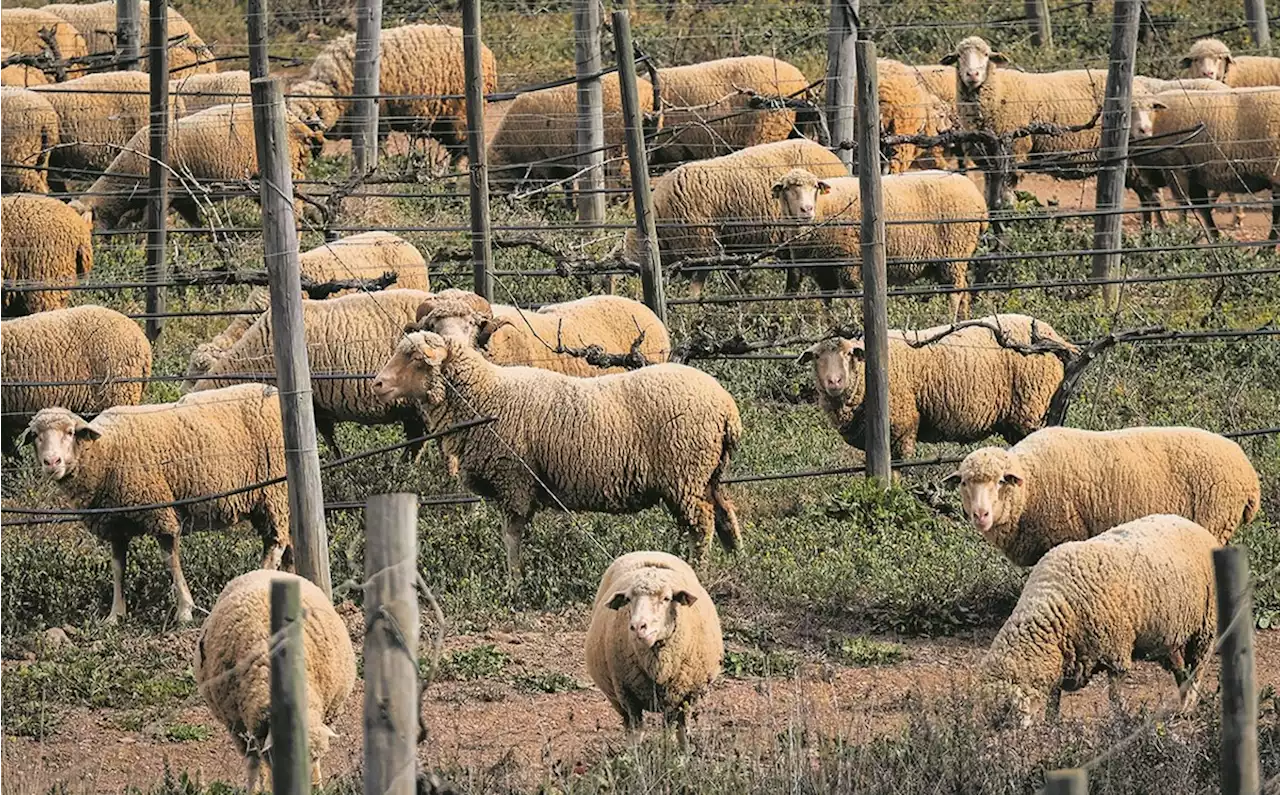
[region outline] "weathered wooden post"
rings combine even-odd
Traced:
[[[1088,780],[1086,770],[1079,768],[1074,768],[1054,771],[1046,773],[1045,795],[1088,795]]]
[[[662,322],[666,323],[666,305],[661,264],[644,141],[643,112],[639,104],[633,43],[628,10],[613,11],[612,18],[626,135],[626,141],[636,218],[637,237],[639,246],[642,288],[644,302]]]
[[[484,120],[484,79],[483,75],[480,0],[463,0],[463,30],[465,85],[470,179],[470,213],[474,292],[490,301],[494,299],[492,240],[489,206],[488,181]]]
[[[140,70],[141,38],[140,0],[117,0],[116,9],[115,50],[117,71]]]
[[[269,681],[272,791],[273,795],[308,795],[312,789],[307,729],[307,702],[303,618],[300,603],[299,581],[282,579],[272,581],[270,591],[270,624],[271,636]]]
[[[1039,47],[1052,47],[1052,34],[1049,8],[1046,0],[1024,0],[1024,14],[1031,28],[1031,40],[1033,45]]]
[[[1102,125],[1095,205],[1099,212],[1094,219],[1092,274],[1096,279],[1107,279],[1118,270],[1121,258],[1123,207],[1130,130],[1132,85],[1134,73],[1140,0],[1116,0],[1115,6],[1105,98],[1101,118]],[[1103,302],[1113,305],[1119,292],[1117,284],[1102,284]]]
[[[887,488],[891,475],[889,441],[889,398],[887,364],[887,285],[884,212],[880,163],[880,123],[876,45],[871,41],[857,41],[856,48],[857,149],[861,212],[861,244],[866,395],[864,403],[866,436],[865,445],[867,476],[879,478]]]
[[[328,549],[309,366],[301,302],[299,250],[294,207],[294,194],[283,97],[276,78],[259,78],[251,81],[255,141],[258,159],[262,212],[264,259],[268,273],[272,345],[283,424],[291,532],[298,573],[315,583],[327,596],[331,596]]]
[[[165,319],[161,316],[166,310],[166,292],[161,283],[168,280],[169,274],[167,255],[167,216],[169,200],[168,137],[170,115],[167,37],[167,22],[168,0],[153,0],[149,7],[149,90],[150,98],[149,153],[149,190],[145,216],[147,228],[145,279],[149,284],[147,290],[145,332],[153,343],[162,331]]]
[[[364,773],[363,792],[367,795],[414,795],[416,784],[416,745],[418,734],[418,654],[420,630],[417,591],[417,494],[398,493],[371,496],[366,503],[365,602],[364,676]]]
[[[602,84],[599,74],[602,69],[601,43],[601,7],[598,0],[574,0],[575,56],[577,83],[577,147],[580,153],[578,167],[581,171],[576,198],[579,222],[593,225],[601,223],[605,217],[604,172],[604,125]]]
[[[266,0],[248,0],[247,23],[249,50],[249,70],[251,79],[267,77],[269,72],[267,24],[267,11]]]
[[[1223,795],[1257,795],[1260,788],[1257,715],[1258,711],[1253,642],[1253,604],[1246,553],[1241,547],[1226,547],[1212,551],[1216,585],[1217,617],[1221,666],[1220,677],[1222,720],[1221,743],[1221,787]]]
[[[828,35],[826,89],[826,116],[832,147],[838,147],[837,154],[851,171],[854,163],[854,154],[846,145],[854,139],[855,71],[855,58],[854,51],[858,28],[859,0],[832,0],[830,12]]]
[[[368,175],[376,168],[378,157],[378,141],[379,113],[377,95],[379,91],[380,61],[380,36],[382,24],[382,0],[358,0],[356,8],[356,38],[355,43],[353,91],[356,97],[353,101],[355,130],[352,140],[353,166],[356,175]]]
[[[1266,7],[1265,0],[1245,0],[1245,11],[1247,24],[1251,32],[1254,43],[1261,53],[1269,55],[1271,51],[1269,24]]]

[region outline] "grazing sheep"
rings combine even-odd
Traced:
[[[49,193],[47,170],[51,153],[59,142],[59,121],[56,111],[44,96],[32,90],[8,86],[0,86],[0,179],[0,188],[7,192]]]
[[[269,305],[269,292],[267,288],[259,287],[252,289],[242,307],[245,310],[253,310],[252,314],[236,314],[227,327],[211,340],[199,344],[193,349],[180,387],[183,394],[193,391],[196,381],[211,369],[259,318]]]
[[[644,339],[639,351],[651,364],[665,362],[671,352],[667,329],[652,311],[639,302],[618,296],[592,296],[564,303],[547,305],[536,311],[524,311],[511,306],[491,305],[483,298],[467,291],[452,289],[434,295],[419,307],[416,314],[417,328],[461,341],[482,351],[492,361],[501,365],[519,365],[551,370],[567,375],[587,377],[622,371],[622,368],[597,368],[578,357],[553,352],[560,340],[568,347],[600,346],[606,353],[620,354],[629,352],[634,341],[643,331]]]
[[[571,178],[580,169],[576,158],[577,144],[576,85],[570,84],[520,94],[511,103],[487,148],[491,190],[509,193],[523,183],[541,185]],[[625,121],[622,112],[619,77],[615,72],[601,78],[603,99],[605,160],[613,160],[605,166],[606,182],[616,186],[629,185],[625,148]],[[652,88],[648,81],[637,78],[637,89],[642,113],[652,112]]]
[[[949,295],[952,320],[968,317],[967,267],[986,226],[987,207],[981,191],[967,176],[941,171],[923,171],[885,177],[881,185],[886,222],[887,275],[891,284],[908,284],[923,276],[959,290]],[[814,263],[801,270],[810,274],[824,292],[850,288],[861,284],[861,228],[860,185],[857,177],[821,179],[805,169],[793,169],[773,185],[771,192],[780,204],[782,217],[798,220],[804,230],[788,248],[792,263]],[[801,268],[788,271],[787,292],[796,292]]]
[[[1076,348],[1063,340],[1050,325],[1025,315],[1002,314],[981,318],[920,348],[911,344],[929,340],[948,331],[949,326],[915,331],[890,331],[889,348],[890,443],[894,459],[914,456],[916,442],[974,442],[997,432],[1012,444],[1042,427],[1048,406],[1062,379],[1064,367],[1053,353],[1025,355],[1000,345],[998,334],[1011,343],[1029,345],[1040,340],[1051,340],[1074,352]],[[818,343],[801,354],[800,363],[812,361],[820,408],[847,443],[864,450],[865,346],[862,339],[833,338]]]
[[[357,674],[355,653],[345,624],[323,592],[309,580],[293,574],[258,569],[235,578],[224,587],[202,627],[193,659],[193,671],[199,692],[214,717],[223,722],[247,764],[247,793],[258,792],[262,762],[270,768],[271,645],[270,594],[273,581],[297,581],[300,595],[305,682],[306,724],[313,785],[322,784],[318,759],[328,751],[331,739],[339,735],[329,727],[341,714],[353,690]]]
[[[49,197],[29,194],[5,196],[0,202],[0,262],[6,287],[32,283],[74,286],[78,277],[87,275],[93,267],[92,220],[86,213],[80,213],[67,204]],[[13,317],[63,308],[69,303],[69,292],[65,290],[18,292],[6,289],[2,301],[4,316]]]
[[[728,550],[738,547],[740,532],[734,508],[720,481],[743,430],[734,399],[710,376],[690,367],[668,363],[597,378],[576,378],[545,370],[494,365],[466,343],[429,332],[414,332],[398,342],[394,353],[373,381],[373,390],[386,401],[414,400],[425,403],[437,427],[485,416],[497,417],[496,422],[460,431],[443,439],[445,454],[458,459],[464,485],[481,496],[496,501],[505,513],[503,533],[511,575],[520,576],[522,534],[536,512],[545,507],[627,514],[662,503],[690,531],[694,558],[704,564],[713,531]]]
[[[939,82],[933,69],[911,65],[889,59],[881,59],[876,62],[879,76],[878,89],[878,100],[881,130],[883,135],[936,135],[956,127],[958,122],[954,99],[955,89],[953,80],[949,99],[932,88],[932,83]],[[923,168],[940,168],[943,164],[943,152],[939,149],[922,149],[913,144],[900,144],[895,146],[889,160],[889,172],[893,174],[901,173],[912,167]]]
[[[179,536],[184,532],[225,528],[248,518],[263,540],[263,569],[291,565],[288,494],[284,481],[284,450],[279,400],[275,389],[257,384],[243,384],[214,392],[185,396],[176,403],[110,407],[90,423],[65,408],[43,408],[29,423],[43,471],[55,481],[74,508],[99,508],[157,504],[223,493],[277,477],[280,483],[215,499],[136,513],[91,515],[84,518],[92,533],[111,542],[114,595],[108,622],[125,615],[123,577],[128,545],[135,535],[154,534],[166,559],[177,595],[177,620],[190,622],[194,604],[184,579],[179,558]]]
[[[138,404],[142,398],[145,380],[152,372],[152,351],[148,340],[136,322],[113,310],[101,306],[87,305],[74,308],[45,312],[0,323],[0,342],[3,348],[0,364],[0,402],[4,406],[3,447],[5,456],[17,454],[15,442],[31,418],[42,409],[60,406],[82,415],[95,415],[113,406]],[[56,382],[47,386],[21,386],[20,382]],[[5,256],[10,252],[5,242]]]
[[[49,54],[49,46],[41,37],[42,31],[50,33],[57,48],[56,59],[64,61],[89,55],[86,40],[73,23],[54,13],[47,7],[42,9],[22,8],[7,8],[0,11],[0,45],[14,54],[34,55]],[[68,76],[77,76],[79,69],[68,69]]]
[[[365,374],[376,371],[392,352],[405,326],[414,321],[415,310],[430,294],[412,290],[393,290],[355,293],[327,300],[302,300],[303,316],[311,375],[316,427],[336,454],[341,454],[335,438],[336,422],[354,422],[367,425],[401,423],[407,438],[423,435],[422,420],[416,405],[406,400],[389,405],[379,399]],[[193,386],[193,393],[243,382],[233,376],[270,376],[275,374],[271,312],[263,312],[219,359],[213,362]],[[194,377],[195,361],[189,368],[188,380]]]
[[[24,88],[47,84],[51,81],[41,70],[33,66],[19,63],[14,63],[0,67],[0,85]],[[17,55],[6,48],[0,46],[0,62],[7,62],[10,57]]]
[[[71,3],[46,5],[41,10],[51,13],[71,24],[84,36],[89,53],[114,53],[117,21],[115,0],[101,2],[86,4]],[[170,6],[167,10],[167,35],[172,39],[185,36],[181,43],[168,47],[168,66],[171,75],[183,75],[195,73],[214,73],[217,68],[212,51],[196,33],[188,21]],[[139,4],[139,13],[142,20],[139,69],[144,73],[149,69],[148,51],[150,46],[149,20],[149,3],[143,0]]]
[[[57,115],[59,123],[59,144],[50,154],[49,165],[55,169],[52,176],[58,185],[77,170],[100,172],[105,170],[133,138],[136,132],[150,123],[149,76],[143,72],[124,71],[93,74],[60,83],[33,88],[50,103]],[[171,120],[184,113],[181,99],[171,98]]]
[[[1217,39],[1210,38],[1196,41],[1191,46],[1186,56],[1181,59],[1179,67],[1187,71],[1190,77],[1222,81],[1232,88],[1266,86],[1280,86],[1280,57],[1260,56],[1233,56],[1226,44]]]
[[[1018,565],[1031,566],[1048,550],[1064,542],[1084,540],[1121,523],[1155,513],[1176,513],[1200,524],[1225,544],[1239,526],[1248,524],[1258,512],[1261,500],[1259,476],[1237,443],[1204,430],[1182,427],[1138,427],[1102,432],[1052,426],[1033,433],[1010,448],[984,447],[969,454],[946,482],[959,485],[965,514],[982,536]]]
[[[1216,626],[1215,582],[1211,554],[1220,545],[1212,534],[1194,522],[1175,515],[1151,515],[1117,526],[1090,539],[1065,543],[1047,552],[1032,570],[1013,613],[1000,630],[979,666],[987,686],[1011,699],[1028,726],[1039,704],[1045,704],[1050,718],[1057,718],[1061,691],[1081,690],[1098,671],[1108,672],[1110,700],[1120,707],[1120,684],[1135,659],[1152,659],[1173,674],[1181,692],[1181,707],[1186,711],[1196,703],[1203,665],[1212,655]]]
[[[184,106],[179,115],[190,115],[219,105],[236,104],[251,105],[250,72],[242,70],[210,73],[189,73],[181,77],[170,81],[170,95],[181,98]]]
[[[377,279],[388,271],[396,273],[397,279],[389,289],[429,290],[429,279],[426,261],[413,245],[399,236],[383,231],[371,231],[348,236],[319,246],[300,255],[302,277],[319,283],[334,280],[359,279]]]
[[[642,728],[644,711],[661,712],[668,724],[676,723],[682,747],[688,745],[687,724],[696,703],[720,675],[724,649],[717,609],[692,568],[678,557],[663,552],[641,551],[617,557],[603,574],[593,605],[592,615],[586,638],[586,665],[591,678],[621,717],[629,734]]]
[[[170,128],[169,163],[176,176],[172,178],[171,204],[193,227],[200,224],[198,199],[184,189],[181,179],[215,182],[242,182],[259,176],[251,104],[222,105],[179,119]],[[108,167],[106,173],[95,181],[81,201],[93,211],[95,222],[104,228],[114,228],[128,211],[144,208],[149,170],[148,149],[150,126],[139,129]],[[322,136],[298,120],[290,118],[286,124],[293,179],[300,179],[311,157],[323,144]]]
[[[753,95],[763,98],[787,98],[805,91],[809,81],[799,69],[787,62],[766,55],[728,58],[657,70],[663,107],[663,132],[658,135],[651,161],[656,164],[685,162],[728,154],[749,146],[783,140],[790,136],[796,125],[796,110],[787,107],[754,109],[749,105]]]
[[[685,259],[717,256],[724,253],[739,254],[762,253],[780,246],[795,233],[782,222],[781,210],[770,194],[771,185],[794,168],[804,168],[821,178],[849,175],[842,161],[827,148],[806,139],[792,139],[748,148],[726,156],[684,164],[657,179],[653,188],[653,202],[661,260],[666,267]],[[691,274],[690,295],[698,296],[709,272],[699,270]],[[638,238],[628,231],[626,250],[637,260]]]
[[[384,97],[379,106],[379,119],[382,129],[434,136],[456,153],[465,151],[467,137],[464,66],[461,28],[444,25],[412,24],[381,30],[379,90]],[[354,88],[355,33],[351,33],[330,42],[314,60],[306,80],[293,86],[291,95],[319,95],[312,111],[326,122],[325,134],[332,138],[350,137],[352,132],[346,115],[352,106],[349,100],[331,98],[335,95],[352,95]],[[497,87],[497,64],[489,48],[482,46],[483,91],[491,94]],[[299,110],[299,115],[307,118],[312,114]]]

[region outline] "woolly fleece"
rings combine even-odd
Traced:
[[[5,282],[75,285],[78,276],[88,275],[93,266],[92,223],[67,204],[49,197],[31,194],[18,194],[4,197],[0,202],[0,264]],[[63,308],[69,303],[69,291],[52,290],[26,293],[7,291],[3,294],[4,315],[11,317]]]

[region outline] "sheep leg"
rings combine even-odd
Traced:
[[[690,746],[688,732],[688,725],[689,711],[687,706],[683,705],[668,713],[666,717],[668,725],[674,723],[676,727],[679,746],[682,752],[687,753]]]
[[[509,578],[514,582],[518,582],[522,577],[522,563],[521,556],[522,535],[529,522],[529,518],[507,511],[503,527],[503,538],[506,554]]]
[[[715,532],[715,510],[713,502],[695,497],[685,497],[681,502],[672,504],[672,512],[678,520],[684,523],[689,532],[692,550],[691,560],[697,569],[705,570],[708,562],[710,541]]]
[[[258,791],[261,780],[260,758],[255,754],[251,753],[246,756],[246,793],[249,795]]]
[[[1108,684],[1108,694],[1109,700],[1113,708],[1118,711],[1123,711],[1123,702],[1121,686],[1128,671],[1113,671],[1109,673]]]
[[[1213,218],[1212,204],[1209,198],[1207,189],[1195,181],[1191,181],[1188,191],[1194,211],[1198,214],[1210,239],[1216,239],[1221,236]]]
[[[322,436],[336,458],[344,457],[342,452],[336,441],[336,430],[335,423],[331,418],[327,417],[315,416],[315,423],[318,431]]]
[[[177,595],[177,615],[179,623],[186,623],[191,621],[194,604],[181,569],[179,549],[179,536],[176,531],[172,533],[162,533],[157,537],[161,550],[171,574],[173,585]]]
[[[1169,657],[1169,665],[1179,689],[1180,699],[1180,711],[1189,712],[1195,707],[1198,702],[1200,694],[1200,681],[1203,674],[1203,666],[1193,662],[1189,668],[1188,661],[1194,659],[1198,656],[1190,647],[1196,641],[1190,641],[1188,645],[1187,653],[1184,657],[1182,649],[1171,650]]]
[[[1062,688],[1060,683],[1051,687],[1046,704],[1045,715],[1046,721],[1057,723],[1060,719],[1060,707]]]
[[[1268,240],[1280,241],[1280,188],[1272,188],[1272,207],[1271,228]]]
[[[112,606],[106,621],[114,624],[121,617],[125,616],[126,610],[123,589],[124,574],[128,549],[130,540],[128,536],[117,534],[111,540],[112,552],[113,594]]]
[[[263,542],[263,555],[261,568],[266,569],[279,570],[284,560],[286,550],[291,544],[287,542],[289,529],[287,516],[269,502],[258,515],[253,518],[253,523]]]

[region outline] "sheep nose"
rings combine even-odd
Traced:
[[[43,461],[46,466],[56,466],[62,463],[62,458],[57,455],[48,455],[43,457]]]
[[[842,379],[838,378],[828,378],[825,382],[826,389],[830,391],[839,389],[843,386]]]

